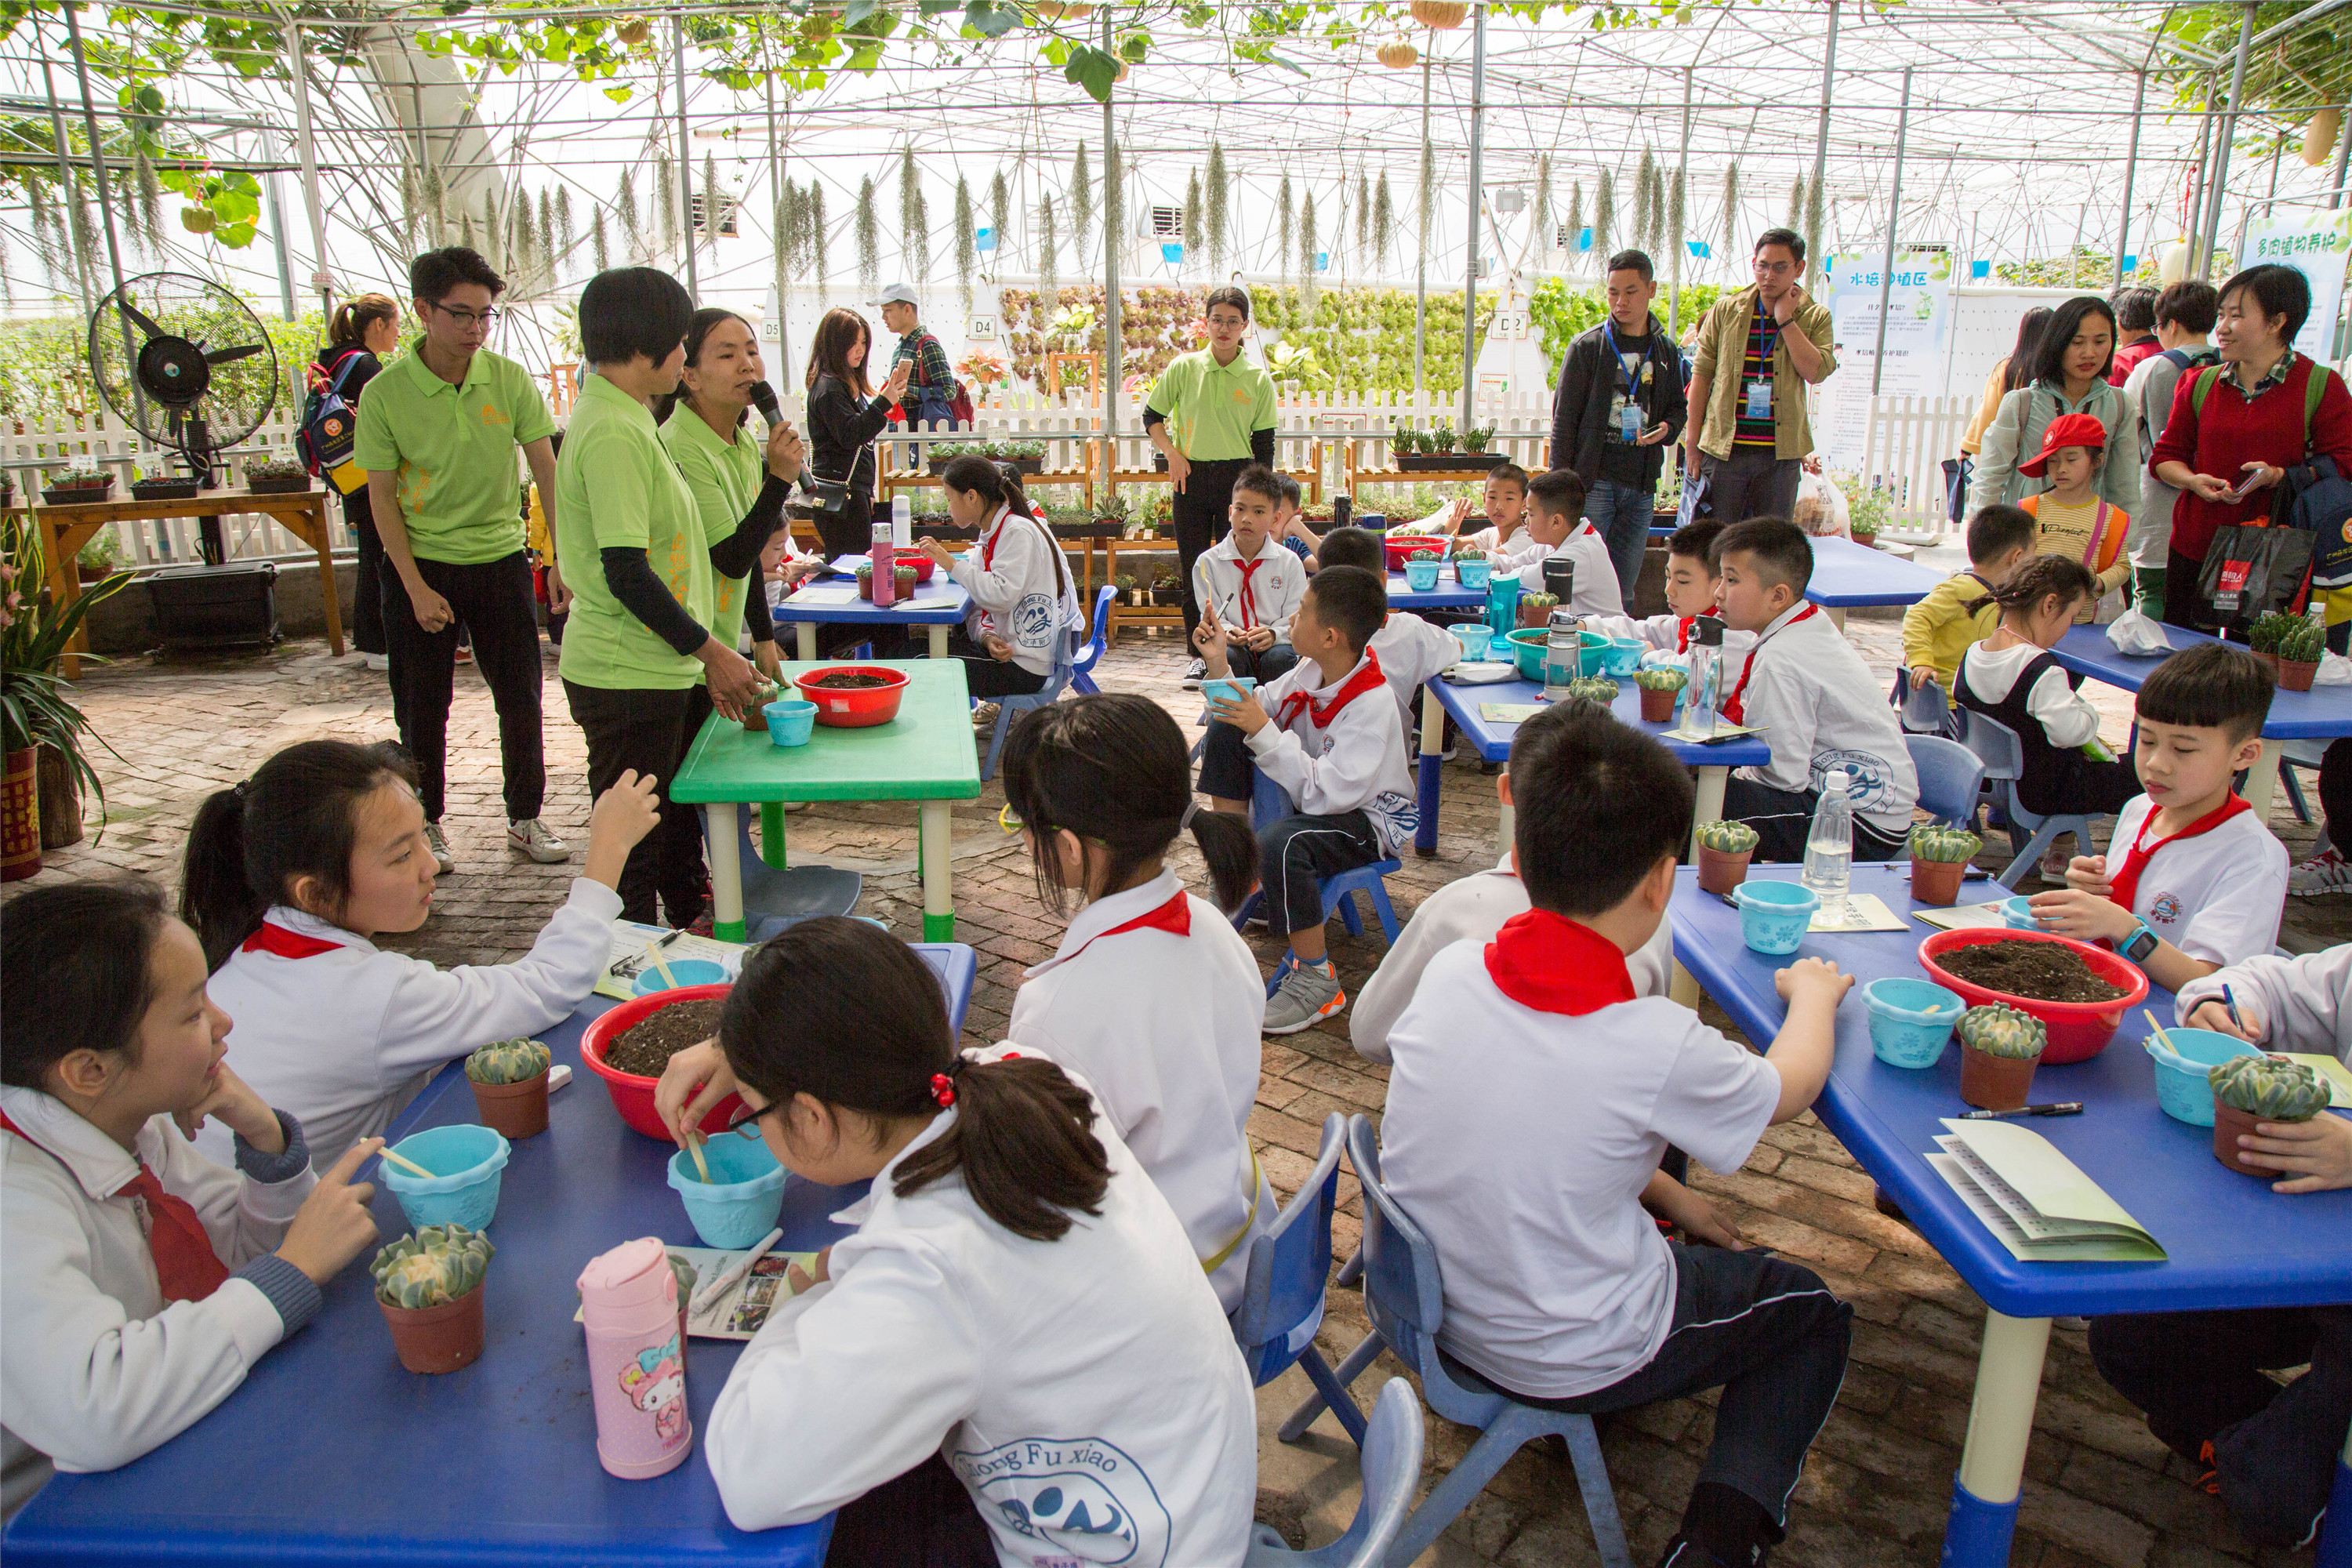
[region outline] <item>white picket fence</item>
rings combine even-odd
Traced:
[[[1890,530],[1908,540],[1940,541],[1955,531],[1950,521],[1943,460],[1960,457],[1959,439],[1978,407],[1978,395],[1869,398],[1860,455],[1850,469],[1864,487],[1885,494],[1891,510]],[[1820,424],[1815,426],[1817,442],[1823,436]]]

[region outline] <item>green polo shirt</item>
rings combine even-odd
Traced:
[[[1177,449],[1192,461],[1247,460],[1254,456],[1252,435],[1276,426],[1275,388],[1269,374],[1239,351],[1229,364],[1219,366],[1212,350],[1204,349],[1177,357],[1161,374],[1146,401],[1146,408],[1165,417]]]
[[[725,441],[681,399],[659,430],[660,438],[675,462],[693,499],[707,550],[730,539],[760,496],[765,479],[764,451],[752,437],[748,423],[739,427],[732,442]],[[713,572],[714,610],[709,627],[713,637],[730,649],[739,645],[745,616],[745,595],[750,574],[730,578]]]
[[[610,546],[644,549],[656,574],[695,620],[708,629],[713,622],[712,574],[694,496],[666,447],[647,408],[598,375],[583,379],[557,468],[556,550],[564,580],[575,596],[566,626],[559,670],[564,679],[604,689],[682,689],[695,685],[705,673],[698,658],[677,653],[615,598],[606,584],[600,551]]]
[[[420,352],[405,354],[371,381],[360,406],[354,460],[362,469],[396,473],[398,499],[415,556],[454,564],[474,564],[502,559],[525,546],[516,449],[553,435],[555,426],[534,379],[522,366],[486,350],[472,358],[461,384],[452,385],[428,369]]]

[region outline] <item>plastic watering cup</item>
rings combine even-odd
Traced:
[[[763,708],[772,743],[779,747],[796,747],[807,744],[812,737],[816,713],[815,703],[793,698],[768,703]]]
[[[691,1223],[705,1246],[720,1249],[739,1249],[753,1246],[773,1227],[781,1210],[785,1173],[761,1141],[730,1135],[706,1140],[702,1150],[712,1178],[708,1184],[699,1180],[689,1152],[680,1149],[669,1161],[667,1182],[680,1195]]]
[[[2220,1032],[2176,1026],[2166,1031],[2175,1048],[2168,1051],[2151,1034],[2143,1043],[2154,1063],[2157,1100],[2167,1115],[2185,1123],[2210,1128],[2216,1121],[2215,1104],[2209,1080],[2209,1068],[2236,1056],[2260,1054],[2258,1047]]]
[[[421,1131],[393,1146],[394,1152],[436,1174],[427,1180],[386,1161],[382,1164],[379,1179],[394,1193],[412,1228],[456,1223],[474,1231],[489,1225],[498,1205],[502,1173],[510,1154],[507,1139],[490,1129],[475,1124],[454,1124]]]
[[[1493,570],[1493,563],[1486,559],[1457,560],[1455,567],[1458,583],[1465,589],[1485,589],[1489,585]]]
[[[1940,1058],[1966,1004],[1957,994],[1926,980],[1904,977],[1884,977],[1865,984],[1861,991],[1867,1010],[1874,1054],[1880,1060],[1896,1068],[1917,1069],[1934,1066]]]
[[[1488,658],[1493,633],[1484,625],[1465,623],[1453,626],[1447,628],[1455,637],[1463,648],[1463,659],[1481,662]]]
[[[1739,909],[1743,943],[1751,950],[1770,956],[1795,952],[1820,902],[1817,893],[1794,881],[1749,879],[1741,883],[1731,895]]]
[[[713,961],[685,959],[666,961],[678,988],[727,983],[730,978],[722,965]],[[641,996],[670,989],[658,969],[648,966],[633,983],[634,994]]]
[[[1407,560],[1404,569],[1410,589],[1414,592],[1429,592],[1435,588],[1442,564],[1439,561],[1414,561]]]
[[[1637,638],[1611,638],[1602,658],[1604,672],[1612,676],[1629,676],[1639,669],[1643,654],[1646,651],[1646,645]]]
[[[1998,906],[2005,927],[2009,929],[2038,931],[2043,929],[2030,911],[2031,896],[2020,896],[2005,900]]]

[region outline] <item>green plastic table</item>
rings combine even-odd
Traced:
[[[715,713],[706,723],[668,790],[673,801],[706,805],[715,935],[723,940],[746,939],[736,813],[739,803],[762,804],[762,856],[772,865],[783,867],[785,837],[780,804],[788,800],[919,801],[919,839],[924,901],[924,941],[953,940],[950,804],[980,795],[981,787],[965,675],[960,658],[894,661],[909,680],[898,717],[886,725],[855,729],[816,726],[809,744],[787,749]],[[831,661],[793,661],[781,667],[785,684]]]

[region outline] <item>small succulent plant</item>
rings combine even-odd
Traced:
[[[2315,663],[2320,659],[2323,643],[2322,629],[2305,620],[2297,619],[2280,633],[2275,647],[2276,657],[2283,663]]]
[[[48,488],[67,489],[102,488],[111,483],[113,476],[110,471],[92,467],[76,467],[52,473],[47,482]]]
[[[487,1237],[454,1224],[444,1226],[423,1226],[382,1248],[369,1266],[380,1300],[388,1305],[411,1309],[439,1306],[459,1300],[480,1285],[495,1249]]]
[[[298,479],[308,479],[310,476],[303,465],[295,461],[278,460],[247,465],[245,476],[248,483],[256,479],[277,481],[289,481]]]
[[[1663,666],[1637,670],[1633,677],[1638,688],[1647,690],[1678,691],[1687,685],[1687,672],[1679,667]]]
[[[1391,432],[1390,439],[1392,449],[1398,454],[1413,455],[1420,453],[1422,438],[1419,432],[1409,428],[1400,427]]]
[[[1486,550],[1475,545],[1466,545],[1459,548],[1455,552],[1457,561],[1484,561],[1487,559]]]
[[[491,1085],[520,1084],[548,1070],[551,1060],[548,1046],[524,1037],[488,1043],[469,1055],[465,1061],[466,1075],[474,1082]]]
[[[1720,854],[1736,855],[1753,851],[1759,838],[1755,829],[1741,821],[1717,820],[1696,825],[1696,834],[1700,845]]]
[[[894,568],[894,575],[897,580],[908,583],[914,582],[918,575],[918,569],[911,565],[898,565]]]
[[[1407,559],[1413,562],[1425,561],[1440,561],[1444,558],[1438,551],[1423,547],[1411,552]]]
[[[1543,592],[1522,594],[1519,603],[1524,609],[1541,611],[1548,615],[1550,610],[1559,606],[1558,595]]]
[[[1591,700],[1605,706],[1615,702],[1621,689],[1617,682],[1602,675],[1575,678],[1568,683],[1567,690],[1570,700],[1580,699]]]
[[[685,1303],[691,1298],[698,1279],[698,1272],[692,1263],[677,1252],[667,1252],[667,1257],[676,1279],[679,1302]]]
[[[1956,1027],[1962,1042],[1990,1056],[2022,1060],[2040,1056],[2048,1043],[2045,1024],[2030,1015],[2000,1003],[1974,1006],[1962,1015]]]
[[[2219,1101],[2265,1121],[2285,1122],[2309,1120],[2329,1104],[2328,1085],[2310,1068],[2277,1056],[2242,1056],[2230,1058],[2210,1069],[2209,1081]]]
[[[1909,837],[1909,850],[1912,859],[1939,863],[1967,863],[1982,846],[1979,836],[1964,828],[1949,828],[1925,823],[1914,826]]]
[[[873,574],[873,566],[870,561],[859,563],[854,569],[855,574],[860,577],[870,577]]]
[[[1462,438],[1462,447],[1465,451],[1475,454],[1486,452],[1497,427],[1490,426],[1466,426]]]
[[[2258,653],[2276,653],[2282,635],[2294,624],[2298,618],[2282,612],[2272,611],[2256,617],[2250,623],[2247,633],[2249,647]]]

